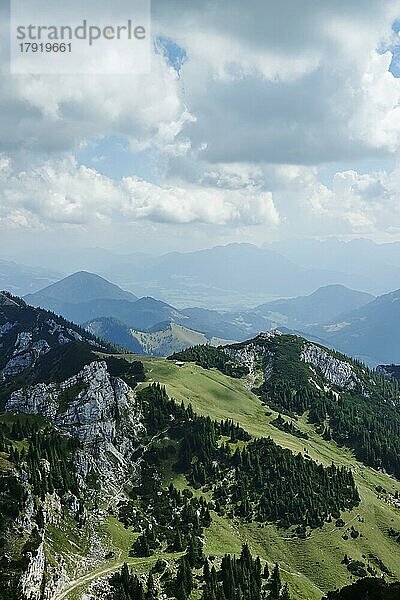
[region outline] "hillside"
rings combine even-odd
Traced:
[[[216,346],[229,343],[229,341],[214,337],[209,338],[202,333],[195,331],[174,323],[169,323],[164,326],[153,331],[143,332],[131,330],[132,336],[136,338],[141,345],[144,354],[148,354],[162,356],[166,356],[173,352],[181,350],[197,344],[208,344],[212,346]]]
[[[352,398],[360,415],[379,405],[380,416],[370,421],[376,435],[386,415],[393,419],[399,393],[397,385],[376,376],[351,361],[295,337],[266,334],[248,342],[217,348],[202,345],[184,353],[201,364],[132,355],[112,355],[85,331],[77,345],[74,336],[81,330],[59,318],[49,331],[49,313],[8,295],[1,295],[3,344],[0,348],[0,360],[7,365],[11,356],[30,352],[34,361],[17,373],[2,369],[9,385],[4,396],[5,412],[0,415],[0,540],[0,596],[12,600],[114,600],[132,597],[187,599],[190,595],[205,600],[212,596],[248,600],[267,598],[271,600],[315,600],[361,576],[386,577],[390,582],[400,578],[398,552],[400,483],[382,471],[363,464],[378,460],[388,466],[390,441],[379,454],[354,457],[361,447],[352,437],[334,441],[343,428],[337,428],[331,412],[334,401],[345,409]],[[39,369],[34,344],[42,339],[47,342],[46,369]],[[60,357],[59,347],[72,350]]]
[[[305,331],[326,340],[330,345],[345,353],[358,358],[372,365],[383,363],[400,362],[400,348],[398,341],[400,334],[400,290],[392,292],[378,297],[373,301],[358,309],[343,314],[338,318],[324,325],[320,326],[307,328]]]
[[[253,312],[260,315],[269,320],[277,326],[283,325],[289,328],[298,329],[314,323],[325,323],[344,313],[363,307],[375,298],[370,294],[349,289],[341,285],[332,285],[320,288],[308,296],[302,296],[285,300],[278,300],[261,305],[256,307]]]
[[[307,413],[300,417],[284,417],[293,422],[297,428],[308,435],[308,439],[303,439],[276,428],[273,424],[277,417],[277,411],[260,403],[260,399],[249,390],[248,386],[254,386],[254,377],[244,379],[227,377],[214,369],[209,370],[189,362],[183,366],[176,366],[172,359],[167,365],[164,360],[144,357],[143,362],[150,377],[166,386],[167,392],[179,402],[190,402],[199,414],[208,415],[215,419],[234,419],[253,436],[270,436],[280,445],[309,457],[324,465],[333,463],[351,467],[361,498],[361,504],[344,519],[345,523],[341,528],[329,523],[305,539],[292,538],[284,532],[269,526],[260,530],[257,524],[238,524],[231,529],[229,522],[221,520],[207,537],[207,542],[211,552],[222,551],[236,552],[239,548],[237,534],[247,539],[254,551],[268,557],[271,562],[279,562],[289,583],[294,598],[321,600],[322,590],[332,589],[350,582],[352,578],[346,566],[342,561],[345,554],[364,563],[367,556],[378,558],[398,577],[399,551],[398,545],[388,532],[391,527],[398,530],[398,525],[392,525],[391,518],[396,523],[400,523],[399,510],[395,506],[396,489],[400,493],[400,483],[394,479],[357,461],[351,450],[323,437],[308,420]],[[355,542],[350,534],[352,524],[360,534]],[[256,377],[255,384],[261,384],[263,377],[261,373]]]
[[[113,318],[99,318],[88,322],[83,325],[86,330],[95,335],[134,352],[141,354],[148,354],[158,356],[165,356],[197,344],[210,344],[215,346],[229,343],[229,340],[225,340],[217,337],[208,337],[199,331],[195,331],[184,326],[173,322],[159,323],[145,331],[136,330]]]

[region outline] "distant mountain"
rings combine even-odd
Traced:
[[[123,290],[105,279],[94,274],[83,272],[78,272],[34,294],[26,296],[25,300],[30,304],[51,310],[70,320],[80,324],[104,317],[110,317],[117,320],[134,329],[145,330],[159,323],[167,321],[184,322],[189,320],[185,314],[166,303],[150,297],[144,297],[139,299],[131,293]]]
[[[328,322],[341,314],[361,307],[372,301],[375,297],[370,294],[353,290],[341,285],[331,285],[320,288],[308,296],[301,296],[296,298],[273,301],[259,306],[254,309],[254,313],[262,316],[276,325],[284,325],[290,328],[300,328],[305,325]]]
[[[345,241],[331,238],[326,240],[306,239],[281,240],[271,244],[266,247],[279,253],[287,259],[293,261],[307,269],[332,270],[338,270],[352,276],[347,285],[373,293],[374,295],[386,293],[400,286],[400,242],[379,244],[367,239],[356,239]],[[344,283],[338,279],[335,283]]]
[[[45,288],[34,294],[27,295],[24,300],[33,305],[40,305],[44,308],[51,308],[51,304],[57,303],[74,304],[86,303],[95,300],[103,299],[116,300],[125,300],[133,302],[137,300],[136,296],[130,292],[125,291],[98,275],[84,271],[79,271]]]
[[[351,356],[359,358],[372,365],[384,363],[400,363],[400,289],[388,294],[382,295],[366,305],[360,308],[341,315],[327,324],[308,328],[306,332],[316,335],[325,340],[333,347]]]
[[[188,328],[173,322],[167,322],[154,327],[145,332],[131,329],[122,323],[113,319],[103,318],[88,322],[85,326],[86,330],[97,336],[110,341],[126,348],[132,352],[160,356],[168,356],[173,353],[181,351],[194,345],[208,344],[214,346],[229,343],[229,340],[216,337],[209,337],[202,333]]]
[[[154,347],[154,352],[163,355],[192,344],[202,343],[197,336],[202,335],[205,344],[214,339],[240,341],[276,327],[302,332],[311,339],[315,339],[352,356],[358,357],[372,365],[380,363],[400,362],[400,348],[395,336],[399,325],[399,303],[400,291],[374,299],[370,294],[353,290],[341,285],[331,285],[320,288],[308,296],[277,300],[260,305],[250,310],[224,312],[196,307],[181,309],[151,297],[138,298],[95,274],[79,272],[24,298],[29,302],[52,311],[77,324],[90,323],[93,332],[107,340],[120,344],[133,352],[149,351]],[[165,323],[170,330],[166,334]],[[171,323],[181,327],[172,328]]]
[[[363,277],[354,276],[339,269],[317,269],[300,266],[296,259],[289,259],[271,248],[261,248],[254,245],[236,243],[193,252],[182,253],[176,252],[141,262],[136,260],[122,264],[116,269],[106,271],[105,276],[111,276],[123,287],[130,288],[134,285],[139,294],[156,296],[180,308],[192,304],[208,308],[229,309],[240,306],[258,304],[267,299],[308,294],[319,287],[332,284],[339,284],[363,289],[366,281]]]
[[[52,304],[54,311],[60,313],[67,318],[80,324],[86,323],[88,321],[103,317],[111,317],[124,323],[129,327],[140,329],[145,329],[161,322],[168,321],[184,320],[187,318],[173,307],[163,302],[150,298],[143,298],[134,302],[123,300],[94,300],[88,303],[76,304]]]
[[[61,275],[49,269],[31,267],[0,259],[0,288],[8,291],[19,296],[26,294],[35,292],[40,289],[52,283],[61,277]]]

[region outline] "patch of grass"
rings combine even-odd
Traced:
[[[103,538],[110,552],[114,552],[117,559],[120,560],[127,560],[129,557],[129,552],[133,543],[139,535],[130,528],[126,528],[116,517],[110,515],[106,519],[104,523],[99,529],[99,533]]]
[[[61,554],[64,558],[69,568],[69,572],[72,576],[76,566],[79,562],[81,556],[89,555],[90,533],[86,527],[78,528],[76,523],[66,511],[62,520],[58,525],[48,524],[46,530],[46,557],[51,561],[55,554]]]

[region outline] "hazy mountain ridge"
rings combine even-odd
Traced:
[[[240,305],[255,305],[280,296],[296,296],[309,294],[318,288],[333,284],[340,284],[350,288],[364,290],[375,295],[386,293],[400,285],[400,245],[396,243],[378,244],[366,239],[357,239],[347,242],[332,238],[324,241],[309,239],[279,241],[268,244],[261,248],[250,244],[234,244],[189,252],[172,252],[158,256],[138,252],[124,254],[98,248],[71,251],[67,261],[58,262],[55,256],[47,262],[47,256],[40,256],[40,264],[52,269],[54,263],[59,270],[81,269],[96,272],[140,296],[153,296],[181,308],[190,305],[194,294],[197,298],[196,305],[205,308],[215,307],[219,310],[229,310]],[[3,287],[12,291],[12,280],[5,277]]]
[[[183,253],[175,252],[153,258],[142,267],[140,263],[121,265],[117,270],[104,271],[105,275],[115,278],[123,287],[140,289],[141,293],[155,295],[163,298],[172,303],[178,299],[189,304],[193,295],[202,300],[202,307],[214,306],[227,308],[244,303],[242,299],[252,297],[257,302],[261,295],[267,297],[292,296],[311,293],[318,287],[337,283],[364,290],[366,281],[363,277],[353,276],[338,269],[330,270],[307,268],[267,247],[262,248],[249,244],[235,243],[204,250]]]
[[[16,295],[22,296],[29,293],[35,292],[52,283],[60,279],[62,275],[51,269],[27,266],[18,264],[12,261],[0,259],[0,289],[5,289]]]
[[[164,322],[174,323],[192,331],[202,333],[207,339],[218,338],[224,340],[243,340],[260,332],[284,325],[290,329],[306,330],[310,324],[320,320],[325,321],[330,317],[364,304],[371,300],[372,296],[337,285],[328,286],[320,289],[308,296],[276,301],[258,306],[254,309],[229,312],[222,312],[197,307],[178,309],[164,302],[148,297],[137,299],[131,294],[95,275],[83,272],[79,272],[36,294],[26,297],[35,303],[61,314],[66,318],[81,324],[90,323],[90,327],[95,328],[104,338],[125,346],[132,351],[140,351],[140,346],[133,340],[129,329],[144,333],[148,332]],[[164,345],[166,355],[178,349],[172,344],[169,352]],[[195,343],[195,338],[188,337],[188,345]],[[97,294],[108,297],[96,298]]]
[[[398,342],[400,334],[400,289],[379,297],[364,306],[342,315],[336,320],[321,326],[305,328],[306,332],[320,337],[339,350],[374,365],[382,363],[400,363],[400,346]]]
[[[341,314],[361,307],[374,300],[374,296],[367,293],[349,289],[341,285],[331,285],[320,288],[308,296],[302,296],[285,300],[278,300],[258,306],[253,311],[278,325],[283,325],[294,328],[300,328],[315,323],[323,323],[327,322]]]
[[[400,242],[376,243],[369,239],[362,238],[345,241],[334,238],[323,240],[310,239],[284,240],[272,243],[269,247],[282,254],[289,260],[301,263],[305,268],[324,269],[338,269],[345,273],[352,274],[355,282],[349,286],[367,291],[375,295],[382,295],[400,286]]]

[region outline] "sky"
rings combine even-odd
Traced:
[[[10,75],[7,54],[7,14],[2,2],[0,68],[0,254],[7,258],[63,249],[98,246],[123,252],[132,251],[160,252],[201,248],[232,242],[264,243],[294,237],[364,237],[380,241],[400,240],[400,36],[400,7],[391,1],[299,0],[195,0],[152,0],[152,72],[145,75]]]

